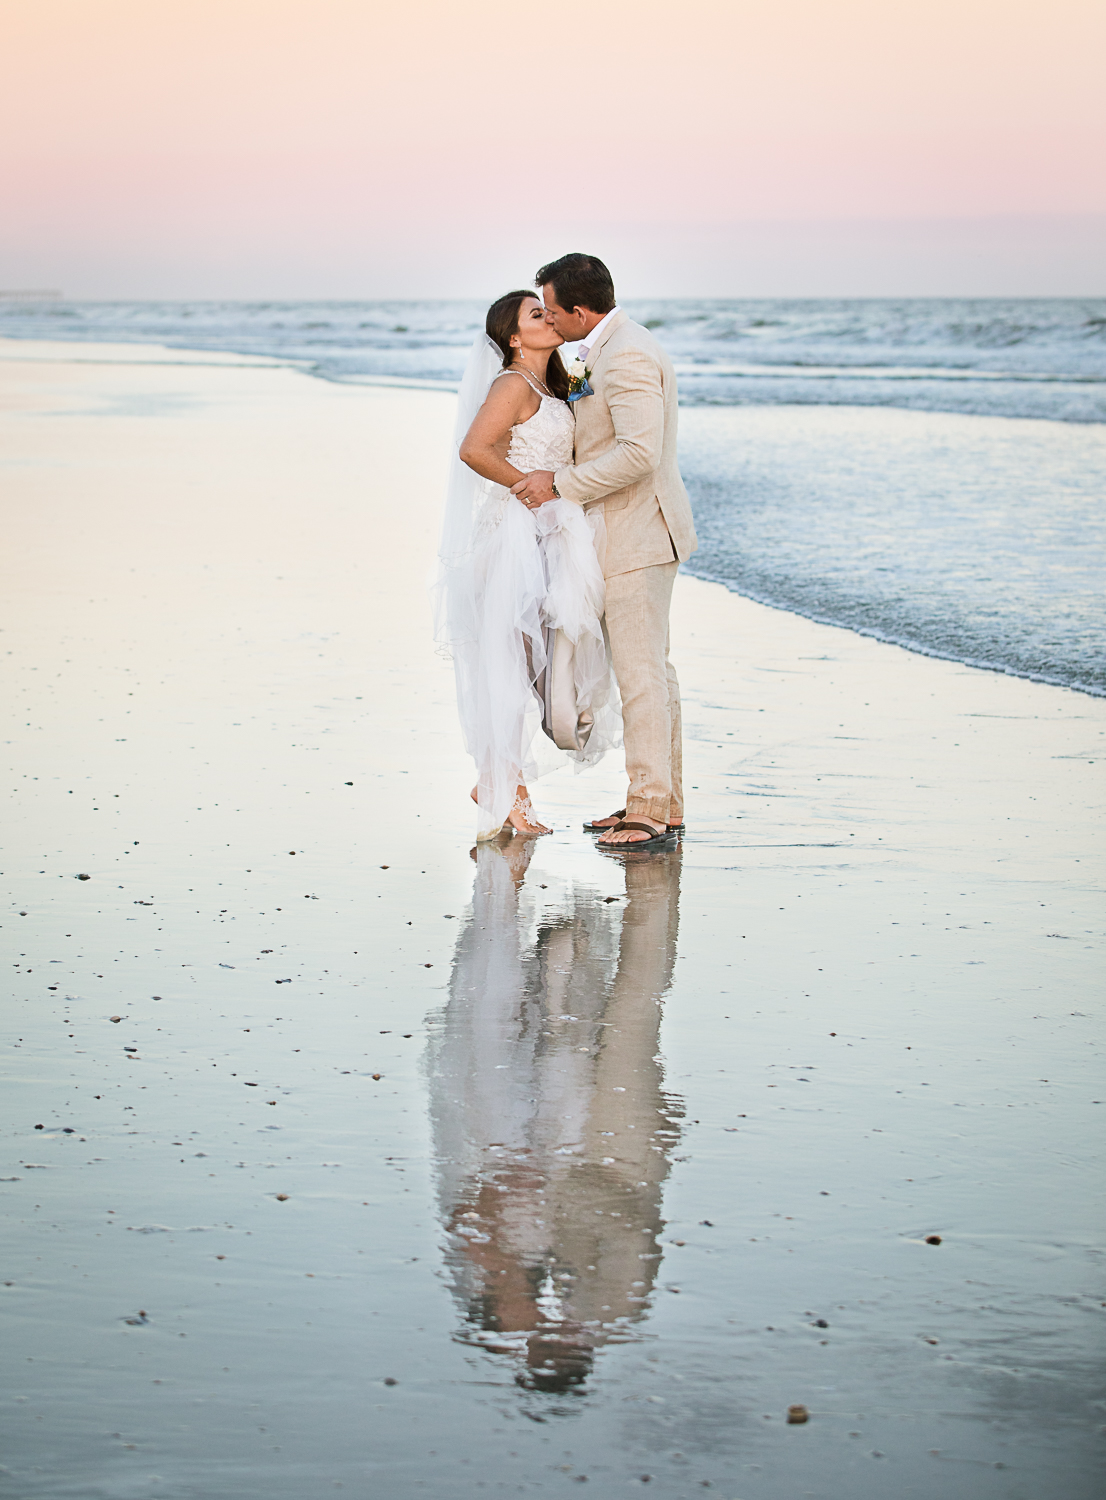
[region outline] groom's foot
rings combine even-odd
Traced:
[[[611,828],[598,842],[600,847],[631,846],[650,842],[652,838],[673,832],[666,823],[643,816],[635,815],[630,821],[643,826],[639,828]],[[646,827],[653,830],[652,834],[646,831]]]
[[[626,817],[626,809],[625,808],[605,817],[596,818],[583,825],[586,832],[602,832],[615,826]]]
[[[593,819],[583,825],[585,831],[600,833],[613,828],[627,817],[627,812],[625,808],[607,816]],[[674,821],[669,821],[666,826],[669,832],[678,833],[684,831],[685,825],[682,816]]]

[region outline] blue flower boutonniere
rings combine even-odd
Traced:
[[[568,403],[572,403],[586,396],[594,394],[588,378],[590,373],[583,360],[576,358],[568,363],[569,383]]]

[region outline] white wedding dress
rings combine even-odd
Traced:
[[[481,478],[461,464],[456,451],[502,364],[493,344],[478,341],[462,389],[436,591],[438,643],[454,660],[459,713],[465,745],[477,765],[478,840],[495,836],[514,806],[517,786],[571,759],[579,766],[592,764],[621,739],[621,715],[602,626],[605,586],[598,556],[605,539],[601,517],[591,517],[571,502],[557,499],[531,511],[502,486]],[[519,471],[556,470],[573,462],[574,422],[570,406],[532,387],[541,400],[537,413],[513,428],[507,458]]]

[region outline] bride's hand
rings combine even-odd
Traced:
[[[556,498],[553,487],[555,476],[553,471],[540,470],[531,472],[511,487],[512,493],[530,509],[534,509]]]

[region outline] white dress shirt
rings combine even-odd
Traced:
[[[586,361],[587,355],[615,315],[621,310],[617,303],[590,332],[581,340],[576,343],[570,358],[579,357]]]

